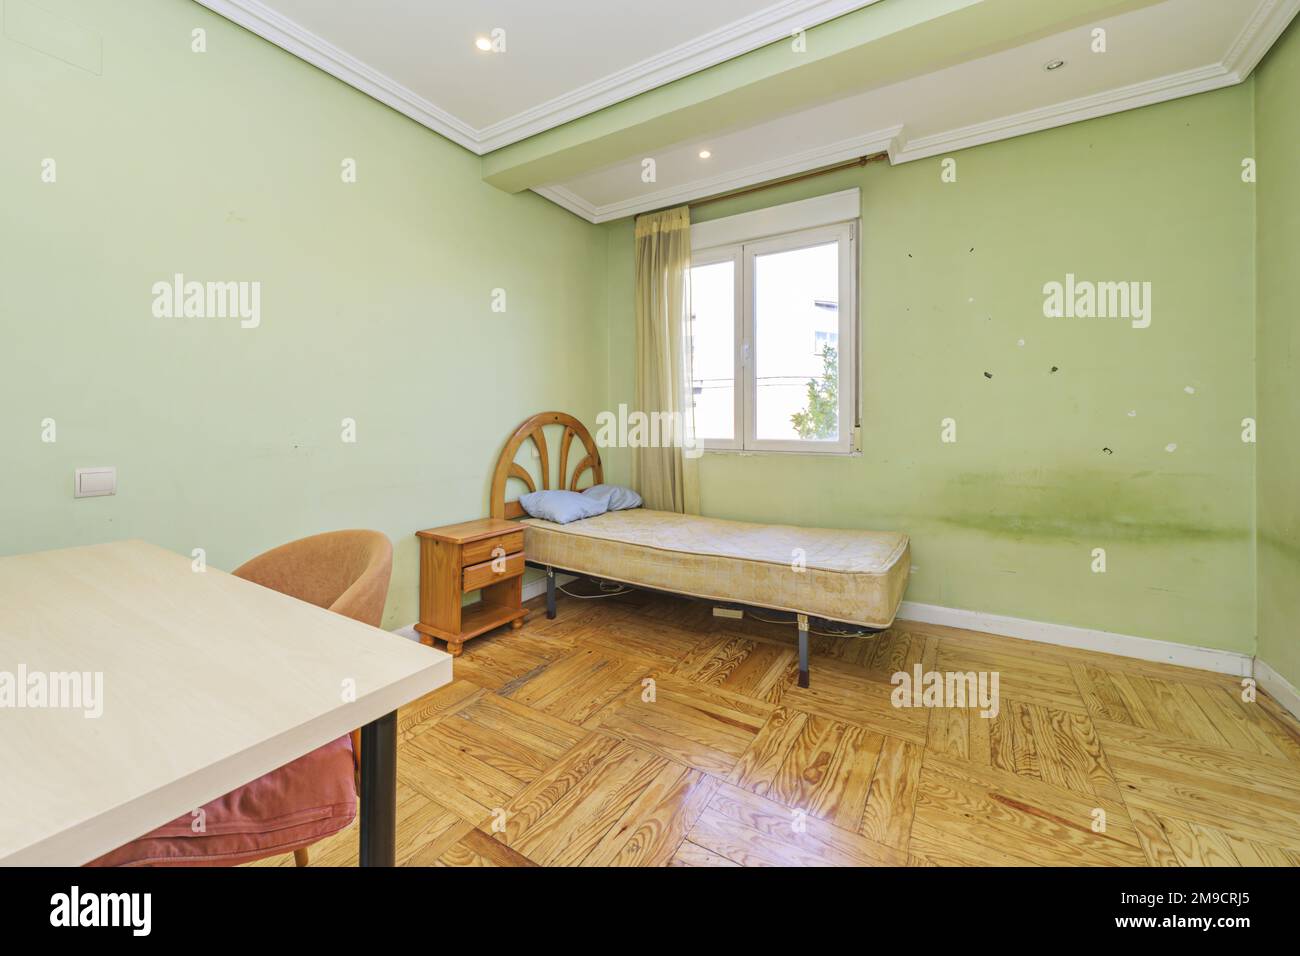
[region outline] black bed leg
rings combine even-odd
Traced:
[[[798,647],[799,665],[798,686],[802,688],[809,688],[809,621],[807,615],[800,612],[797,616],[798,630]]]
[[[554,619],[556,616],[556,588],[554,567],[548,566],[546,568],[547,581],[546,600],[546,615],[547,619]]]

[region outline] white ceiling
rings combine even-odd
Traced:
[[[730,130],[656,151],[656,183],[641,181],[641,156],[536,190],[591,221],[607,221],[887,150],[895,164],[1241,82],[1299,9],[1300,0],[1168,0],[1161,3],[1005,51],[742,129]],[[1107,53],[1091,53],[1092,28],[1107,30]],[[1048,73],[1043,66],[1053,59],[1066,59],[1066,66]],[[712,155],[705,161],[697,154],[706,147]]]
[[[592,222],[606,221],[887,150],[892,162],[904,162],[1237,83],[1244,79],[1300,9],[1300,0],[1167,0],[1109,19],[884,87],[864,91],[742,129],[719,129],[708,139],[667,145],[655,151],[657,182],[641,181],[641,154],[534,190]],[[324,0],[197,0],[208,7],[477,153],[486,153],[761,46],[879,0]],[[478,52],[474,40],[504,28],[508,55]],[[1103,55],[1090,52],[1091,29],[1105,26],[1109,50]],[[1042,65],[1058,57],[1066,67],[1048,74]]]
[[[806,29],[877,0],[379,0],[197,0],[208,7],[480,154],[506,145],[790,35],[794,28]],[[505,31],[506,55],[479,52],[473,43],[498,28]]]

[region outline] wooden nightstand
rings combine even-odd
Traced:
[[[431,645],[433,637],[446,641],[448,652],[457,657],[461,652],[464,641],[508,623],[518,629],[527,613],[521,606],[521,589],[524,566],[524,529],[517,523],[495,518],[487,518],[418,532],[421,551],[420,591],[420,621],[415,626],[424,644]],[[480,601],[462,607],[462,594],[481,589]]]

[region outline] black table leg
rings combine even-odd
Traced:
[[[391,712],[362,727],[361,734],[360,816],[360,866],[394,866],[395,860],[397,759],[396,754],[396,712]]]

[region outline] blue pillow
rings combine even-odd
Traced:
[[[519,503],[530,516],[562,524],[566,524],[576,520],[600,515],[607,510],[606,503],[600,499],[588,497],[578,492],[559,490],[542,490],[523,495],[519,499]]]
[[[609,511],[625,510],[642,506],[643,502],[641,496],[631,489],[626,487],[606,484],[600,484],[584,490],[582,494],[596,500],[603,501]]]

